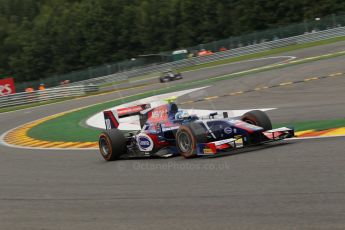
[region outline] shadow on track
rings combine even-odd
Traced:
[[[204,156],[197,157],[189,159],[183,159],[186,160],[195,160],[200,159],[198,160],[209,159],[214,159],[218,158],[231,156],[235,155],[246,154],[257,152],[259,152],[263,150],[274,148],[289,145],[295,143],[290,141],[288,142],[284,142],[266,143],[264,144],[247,147],[240,149],[218,153],[216,155]],[[175,156],[165,157],[167,158],[155,156],[123,156],[119,159],[120,161],[139,160],[155,160],[170,159],[178,157],[182,157],[178,155],[173,155]]]
[[[230,151],[228,151],[216,154],[217,155],[205,156],[199,158],[201,159],[205,158],[207,159],[211,159],[215,158],[226,157],[234,155],[247,154],[255,152],[259,152],[263,150],[279,147],[289,145],[295,143],[293,142],[278,142],[274,143],[268,143],[244,148]]]

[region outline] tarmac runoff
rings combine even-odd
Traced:
[[[95,149],[99,146],[97,142],[56,142],[39,140],[28,136],[27,134],[30,129],[38,125],[64,115],[70,112],[64,112],[66,113],[59,114],[35,121],[13,129],[7,132],[1,136],[0,143],[7,146],[19,148],[46,149],[52,149],[56,150],[63,149],[76,150],[91,149]],[[238,96],[247,93],[273,88],[289,86],[295,84],[307,83],[313,81],[329,78],[344,76],[344,73],[333,73],[323,76],[310,77],[303,80],[287,82],[282,82],[276,85],[262,86],[262,87],[244,91],[233,92],[223,95],[218,95],[210,96],[194,101],[187,101],[178,103],[181,105],[191,104],[196,102],[216,100],[221,97],[225,97]],[[345,136],[345,126],[340,128],[321,130],[307,130],[295,133],[298,138],[318,138],[338,136]],[[316,60],[321,57],[327,57],[332,55],[328,54],[326,55],[304,59],[307,60]],[[339,54],[345,53],[344,51],[337,53]],[[300,60],[298,62],[302,62],[305,60]],[[265,70],[267,67],[263,67]]]
[[[93,150],[98,148],[98,142],[54,142],[38,140],[28,136],[27,134],[30,129],[38,125],[53,119],[64,115],[69,112],[66,112],[35,121],[24,125],[9,131],[2,136],[1,139],[2,144],[7,146],[19,148],[40,149],[49,149],[60,150],[58,149],[67,150],[65,149],[74,150],[80,150],[91,149]],[[333,73],[328,75],[315,77],[310,77],[303,80],[292,82],[283,82],[276,85],[266,86],[249,90],[238,92],[233,92],[225,95],[215,96],[209,96],[205,98],[194,101],[188,101],[179,103],[180,105],[191,104],[197,102],[203,101],[216,100],[221,97],[239,96],[243,94],[267,89],[272,88],[283,87],[295,84],[307,83],[313,81],[329,78],[344,76],[345,73]],[[322,130],[308,130],[296,132],[296,137],[300,139],[319,138],[330,137],[345,136],[345,127],[341,127],[339,128],[334,128]],[[186,90],[177,95],[182,95],[189,92],[196,91],[194,90]]]

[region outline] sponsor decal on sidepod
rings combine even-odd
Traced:
[[[149,136],[145,135],[139,135],[137,139],[137,141],[139,145],[139,149],[142,151],[152,151],[154,146],[154,144],[152,140]]]

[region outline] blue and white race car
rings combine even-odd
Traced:
[[[190,115],[186,111],[179,109],[175,103],[171,102],[154,108],[147,104],[141,105],[110,111],[104,111],[105,124],[107,129],[102,132],[99,138],[99,146],[100,152],[104,159],[108,161],[116,160],[123,156],[132,157],[151,156],[168,157],[174,155],[181,155],[187,158],[202,156],[216,155],[223,152],[227,152],[256,145],[282,140],[288,138],[294,137],[294,129],[285,127],[273,129],[269,117],[263,112],[259,110],[254,110],[246,113],[240,117],[229,117],[225,111],[223,114],[213,113],[206,117],[199,117],[195,115]],[[125,134],[118,129],[120,122],[119,118],[128,116],[140,116],[141,130]]]
[[[164,72],[163,72],[159,78],[159,81],[162,83],[164,83],[177,80],[183,79],[182,74],[174,70],[168,70]]]

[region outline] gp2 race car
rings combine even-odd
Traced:
[[[132,157],[154,156],[165,157],[176,155],[181,155],[186,158],[190,158],[198,156],[207,156],[255,145],[282,140],[286,138],[294,137],[294,129],[284,127],[273,129],[269,117],[263,112],[259,110],[255,110],[245,113],[242,117],[229,118],[226,112],[220,115],[217,113],[212,113],[205,117],[199,117],[195,115],[189,115],[185,110],[179,110],[175,103],[169,103],[153,108],[149,104],[145,104],[111,111],[103,111],[106,127],[99,137],[99,146],[100,152],[104,159],[108,161],[116,160],[123,156]],[[139,116],[141,130],[125,134],[118,128],[120,123],[118,118],[129,116]]]
[[[183,78],[181,73],[177,72],[173,70],[168,70],[164,72],[163,72],[160,77],[159,80],[161,83],[165,83],[170,81],[179,80]]]

